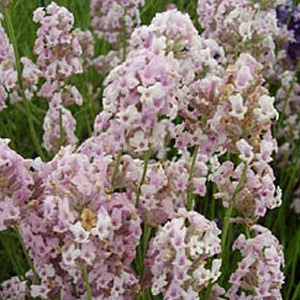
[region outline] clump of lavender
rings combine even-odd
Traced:
[[[26,289],[27,289],[26,285],[26,281],[22,281],[17,277],[13,277],[9,279],[2,283],[2,291],[0,291],[0,295],[2,299],[12,299],[25,300],[26,298]]]
[[[231,276],[229,280],[232,286],[231,287],[226,294],[229,299],[248,299],[247,295],[251,293],[251,299],[282,299],[280,290],[284,282],[284,276],[281,270],[284,265],[284,258],[282,248],[278,241],[267,228],[265,228],[259,225],[254,225],[251,229],[254,233],[254,237],[247,238],[242,233],[234,243],[233,250],[240,250],[242,254],[242,261],[238,264],[238,268]]]
[[[159,229],[155,238],[150,242],[150,246],[147,254],[146,265],[148,269],[151,284],[151,288],[153,295],[163,294],[165,299],[198,299],[198,293],[210,284],[215,282],[220,275],[221,260],[214,257],[221,251],[219,235],[220,231],[214,222],[208,220],[200,214],[196,212],[188,212],[182,208],[174,218]],[[211,264],[207,264],[210,260]]]
[[[279,27],[277,26],[276,13],[275,9],[277,5],[282,4],[283,0],[274,1],[234,0],[199,0],[197,10],[199,17],[199,23],[205,28],[204,35],[216,40],[224,47],[228,60],[233,61],[239,54],[247,52],[257,59],[263,65],[265,70],[269,72],[273,72],[273,65],[275,62],[275,39],[279,33]]]
[[[54,92],[59,92],[64,87],[66,78],[67,78],[73,74],[78,74],[83,72],[82,62],[81,58],[82,50],[80,43],[77,36],[79,35],[73,33],[74,16],[66,8],[58,6],[56,3],[52,2],[45,10],[42,8],[38,8],[34,13],[33,20],[41,25],[37,33],[37,38],[35,42],[34,51],[37,56],[37,66],[42,71],[42,75],[46,80],[39,92],[39,95],[51,101]]]
[[[206,177],[208,170],[206,165],[208,158],[199,151],[194,166],[193,178],[190,178],[190,170],[193,163],[191,155],[176,160],[170,161],[158,162],[153,159],[150,160],[147,168],[147,173],[140,187],[139,204],[140,214],[145,224],[152,226],[163,224],[168,220],[173,218],[177,213],[178,209],[187,206],[187,191],[191,192],[197,195],[204,197],[206,193]],[[142,178],[143,168],[143,161],[139,159],[134,159],[130,156],[126,154],[121,157],[121,163],[118,175],[116,179],[116,186],[119,188],[125,188],[133,194],[138,190]]]
[[[19,98],[16,92],[17,78],[17,71],[15,71],[13,50],[11,45],[2,25],[2,20],[3,16],[0,13],[0,111],[6,108],[6,100],[10,97],[11,102],[15,102]]]
[[[95,131],[107,135],[112,139],[119,141],[120,145],[127,152],[134,156],[143,157],[147,151],[164,153],[165,146],[172,135],[174,125],[171,122],[176,116],[178,108],[177,94],[179,91],[179,81],[178,64],[172,55],[165,56],[164,53],[157,55],[151,51],[145,49],[131,52],[125,62],[111,71],[105,82],[104,98],[103,101],[104,111],[100,113],[95,122]]]
[[[110,43],[115,45],[122,42],[123,38],[126,38],[128,38],[132,32],[134,28],[140,24],[140,16],[138,8],[144,4],[144,0],[138,0],[134,1],[130,0],[125,1],[119,0],[115,1],[99,0],[91,0],[91,11],[92,19],[91,24],[95,29],[99,37],[105,39]],[[126,33],[125,37],[123,35],[124,29]]]
[[[34,48],[34,52],[37,56],[36,64],[32,62],[27,58],[22,58],[21,61],[24,66],[22,73],[26,90],[25,93],[30,99],[33,93],[37,91],[37,85],[40,78],[45,79],[37,94],[38,96],[46,98],[49,102],[49,110],[44,120],[44,146],[48,152],[54,153],[58,150],[60,145],[64,145],[68,144],[75,145],[77,141],[75,134],[76,122],[73,116],[65,107],[73,104],[82,105],[83,100],[81,94],[75,86],[67,84],[67,80],[71,75],[83,73],[84,68],[90,65],[93,54],[93,37],[89,31],[73,30],[74,20],[74,16],[65,8],[59,6],[53,2],[45,8],[38,8],[34,13],[33,20],[41,25],[37,32],[37,37]]]
[[[31,296],[52,299],[60,291],[62,297],[77,299],[87,294],[82,273],[84,268],[88,273],[91,290],[93,297],[102,297],[107,296],[109,300],[121,297],[129,298],[139,292],[138,281],[131,267],[132,262],[135,256],[135,250],[141,236],[140,219],[132,198],[125,193],[114,193],[108,190],[105,183],[101,181],[101,173],[103,169],[99,170],[97,166],[103,166],[107,158],[104,156],[92,162],[86,154],[74,152],[70,146],[61,150],[52,161],[45,164],[33,163],[33,167],[37,169],[38,175],[36,187],[40,187],[40,191],[35,193],[36,198],[35,204],[28,208],[26,216],[22,218],[19,228],[42,282],[31,285]]]
[[[43,127],[44,131],[43,139],[44,141],[43,145],[47,151],[54,153],[59,149],[61,145],[66,143],[71,145],[75,145],[78,140],[75,134],[76,125],[76,121],[72,115],[72,113],[61,104],[61,98],[59,93],[55,93],[50,103],[49,104],[49,108],[45,116],[44,121]],[[61,141],[62,139],[63,136],[63,142]]]
[[[5,139],[0,139],[0,231],[4,230],[13,225],[16,225],[22,218],[30,201],[32,190],[31,190],[34,183],[33,176],[29,170],[29,167],[25,159],[12,150],[8,147],[9,140]]]
[[[121,0],[112,1],[106,0],[91,0],[91,13],[92,17],[91,24],[98,36],[112,45],[113,49],[106,55],[100,55],[94,60],[94,64],[99,72],[108,72],[118,64],[125,58],[127,47],[126,43],[134,29],[139,26],[141,22],[140,17],[139,7],[144,5],[144,0],[129,0],[125,1]]]

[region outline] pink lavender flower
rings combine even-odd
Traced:
[[[146,224],[153,226],[164,223],[175,215],[180,208],[186,207],[187,191],[203,197],[206,195],[206,177],[208,170],[206,164],[208,158],[199,152],[194,167],[193,179],[190,179],[190,170],[192,162],[192,158],[190,155],[177,160],[161,162],[150,161],[147,169],[147,173],[141,186],[140,201],[140,214]],[[128,155],[123,155],[121,159],[121,163],[115,185],[119,188],[125,188],[135,196],[137,190],[141,181],[143,169],[143,162],[139,159],[134,159]]]
[[[13,277],[8,280],[4,281],[1,285],[2,287],[2,291],[0,291],[0,294],[1,298],[6,299],[12,299],[25,300],[26,298],[26,282],[24,281],[19,281],[21,280],[17,277]]]
[[[32,193],[31,188],[34,183],[32,174],[30,172],[26,161],[20,156],[8,147],[9,140],[0,139],[0,215],[0,231],[4,230],[19,221],[23,212],[28,204]]]
[[[282,194],[280,188],[275,186],[275,177],[271,168],[265,160],[257,159],[249,165],[243,186],[240,190],[235,199],[235,208],[246,217],[256,219],[265,215],[267,209],[273,209],[281,205],[281,198]],[[232,199],[236,186],[241,179],[244,162],[235,168],[233,162],[227,161],[221,165],[210,175],[210,179],[217,184],[218,191],[215,195],[216,198],[222,199],[224,206],[227,207]],[[268,147],[272,147],[272,143],[267,145],[267,151],[269,151]]]
[[[48,152],[54,153],[60,148],[61,138],[61,133],[62,135],[63,145],[76,145],[78,140],[75,134],[76,125],[76,121],[69,110],[65,109],[61,104],[59,100],[62,99],[57,99],[57,103],[53,100],[60,97],[60,94],[54,94],[52,101],[49,106],[47,113],[44,119],[43,129],[44,129],[43,141],[43,145]],[[60,124],[62,121],[62,133]]]
[[[43,77],[47,80],[46,81],[38,94],[50,100],[51,98],[51,92],[47,93],[50,87],[55,88],[56,92],[64,84],[64,80],[73,74],[82,73],[83,69],[82,64],[82,60],[83,50],[79,41],[80,35],[78,31],[73,31],[74,16],[65,8],[59,6],[53,2],[47,6],[46,11],[42,8],[38,8],[34,13],[34,21],[41,25],[37,33],[37,38],[35,44],[34,51],[37,56],[37,65],[43,73]]]
[[[74,36],[78,41],[81,47],[82,51],[81,58],[84,70],[88,66],[92,65],[92,59],[94,56],[94,38],[90,30],[82,30],[78,28],[74,30]]]
[[[21,60],[20,60],[23,66],[22,77],[22,85],[25,92],[26,99],[30,100],[37,91],[37,85],[39,81],[39,80],[42,76],[42,72],[31,60],[26,57],[22,57]]]
[[[273,65],[275,61],[275,39],[279,33],[279,28],[277,25],[276,12],[275,7],[285,1],[267,1],[267,2],[228,0],[199,0],[197,10],[199,17],[199,23],[205,28],[204,35],[211,38],[215,39],[223,45],[229,60],[233,61],[237,56],[243,52],[248,52],[264,65],[265,70],[272,71]]]
[[[135,256],[135,250],[141,236],[140,219],[132,200],[127,194],[110,192],[101,181],[101,172],[98,167],[105,161],[105,156],[94,161],[85,154],[73,152],[70,146],[61,150],[51,162],[32,165],[37,169],[41,188],[36,204],[30,208],[20,224],[20,231],[26,244],[30,250],[30,254],[41,279],[41,284],[31,286],[31,295],[46,298],[54,297],[60,289],[64,297],[79,298],[85,295],[85,288],[80,269],[85,266],[88,270],[93,297],[102,297],[107,296],[109,300],[121,297],[128,298],[138,292],[138,281],[131,268],[131,264]]]
[[[127,41],[130,37],[134,29],[139,26],[141,22],[140,17],[139,7],[144,5],[144,0],[135,0],[137,1],[130,0],[126,1],[120,0],[115,1],[103,0],[91,0],[91,12],[92,16],[91,25],[95,30],[96,34],[102,39],[106,40],[112,45],[113,49],[106,54],[100,55],[94,59],[93,63],[98,72],[106,74],[120,63],[124,58],[124,56],[128,50]]]
[[[158,157],[164,157],[165,143],[176,137],[177,145],[181,151],[186,151],[187,147],[195,145],[199,140],[202,132],[197,125],[199,114],[196,110],[190,112],[189,108],[197,96],[197,91],[190,93],[191,84],[200,77],[206,79],[206,85],[214,85],[211,78],[214,73],[223,74],[224,53],[221,47],[214,41],[200,38],[189,17],[175,10],[171,10],[157,15],[149,26],[144,26],[135,30],[129,43],[129,56],[124,64],[116,68],[111,72],[106,81],[107,86],[104,92],[104,112],[100,114],[95,123],[95,130],[101,132],[112,126],[107,120],[114,118],[112,125],[116,126],[115,119],[125,128],[125,138],[124,150],[132,154],[140,156],[147,151],[150,143],[152,152],[158,151]],[[178,114],[184,117],[185,123],[175,127],[173,121]],[[193,132],[185,132],[188,127]],[[108,112],[113,114],[107,119]],[[178,78],[183,78],[181,83]],[[106,123],[104,129],[104,118]],[[154,129],[149,132],[150,127]]]
[[[66,79],[75,74],[79,74],[83,72],[83,68],[91,64],[91,60],[94,53],[93,37],[89,31],[73,30],[74,16],[65,8],[59,6],[53,2],[45,8],[38,8],[34,13],[33,20],[40,24],[37,34],[34,51],[37,56],[37,60],[36,65],[26,58],[22,58],[24,66],[23,75],[26,81],[36,84],[39,76],[46,80],[39,90],[38,95],[47,99],[50,103],[49,110],[44,121],[44,145],[46,149],[51,152],[56,152],[59,148],[60,128],[61,124],[63,128],[64,136],[64,144],[69,144],[74,145],[77,141],[75,134],[75,129],[76,123],[70,112],[66,110],[63,106],[68,106],[74,104],[81,105],[83,101],[81,94],[76,87],[67,85]],[[62,124],[60,123],[60,116],[59,109],[62,113]],[[32,95],[32,91],[28,91],[28,95]],[[37,89],[32,87],[30,89]]]
[[[122,43],[124,29],[127,36],[124,38],[128,38],[132,31],[135,27],[139,26],[140,22],[140,17],[138,7],[144,5],[144,0],[138,0],[134,1],[132,0],[124,1],[120,0],[114,1],[110,1],[92,0],[91,5],[91,9],[92,19],[91,24],[95,29],[100,38],[106,39],[109,43],[114,44]]]
[[[262,86],[264,81],[262,77],[262,66],[253,57],[248,54],[241,54],[234,65],[227,68],[227,82],[220,81],[218,89],[216,95],[212,94],[209,98],[210,102],[206,101],[206,109],[199,112],[204,115],[207,120],[201,130],[205,132],[210,132],[216,134],[217,146],[221,142],[222,147],[234,153],[238,153],[236,146],[239,140],[244,139],[256,152],[264,134],[266,132],[270,135],[271,125],[273,120],[278,118],[278,113],[274,107],[274,98],[269,96],[267,90]]]
[[[157,14],[152,21],[149,26],[143,26],[135,30],[129,42],[130,51],[134,51],[138,49],[145,49],[149,50],[156,55],[163,55],[167,56],[172,54],[178,65],[178,71],[181,79],[180,89],[177,94],[178,104],[177,114],[183,118],[183,121],[174,128],[174,133],[176,140],[175,147],[182,152],[186,152],[188,147],[199,145],[200,140],[205,137],[199,125],[199,120],[201,112],[207,110],[204,106],[207,102],[202,98],[201,87],[205,96],[217,96],[219,88],[223,83],[221,79],[215,75],[225,76],[223,64],[225,64],[224,50],[214,40],[202,38],[198,33],[193,24],[189,16],[174,9],[171,9],[165,12]],[[214,107],[216,103],[208,103]]]
[[[171,54],[167,56],[163,55],[157,55],[147,50],[138,50],[130,53],[126,61],[121,65],[112,70],[105,82],[105,86],[103,103],[104,111],[100,113],[95,122],[95,131],[106,135],[112,140],[111,144],[118,142],[125,151],[135,156],[142,156],[150,147],[152,152],[160,151],[163,154],[167,140],[172,136],[172,130],[174,126],[171,122],[176,116],[178,107],[177,102],[177,95],[179,87],[179,83],[178,64]]]
[[[129,42],[129,49],[137,49],[146,48],[157,54],[160,53],[167,53],[172,52],[175,59],[180,63],[180,73],[183,78],[182,80],[184,84],[189,84],[194,80],[197,75],[202,77],[210,72],[215,72],[220,74],[221,70],[221,63],[225,63],[224,50],[213,40],[201,37],[192,22],[189,16],[180,12],[175,9],[171,9],[165,12],[156,14],[149,26],[142,26],[134,31]]]
[[[13,50],[11,45],[2,25],[2,20],[3,16],[0,13],[0,111],[7,107],[5,101],[9,98],[9,94],[14,94],[10,96],[13,98],[18,98],[15,90],[17,82],[17,73],[14,66],[14,59]]]
[[[215,223],[208,220],[197,212],[188,212],[184,209],[181,209],[176,216],[162,227],[160,227],[156,235],[150,243],[150,247],[147,254],[146,265],[151,276],[151,289],[154,296],[162,293],[165,299],[187,298],[188,299],[198,299],[198,293],[210,283],[215,282],[220,275],[221,259],[213,259],[210,269],[206,264],[208,260],[212,258],[221,251],[220,246],[220,240],[218,236],[220,232]]]
[[[240,250],[243,258],[239,263],[236,271],[231,276],[229,281],[231,286],[226,295],[229,299],[247,299],[246,293],[251,293],[251,298],[259,299],[267,298],[282,299],[280,292],[280,290],[284,282],[284,276],[280,268],[284,266],[284,258],[281,245],[268,229],[259,225],[255,225],[250,228],[254,233],[254,237],[246,238],[242,233],[234,243],[233,250]]]
[[[106,74],[107,73],[111,70],[119,65],[122,61],[121,56],[122,58],[120,51],[112,50],[107,53],[108,54],[102,55],[100,55],[93,60],[93,64],[98,72]]]

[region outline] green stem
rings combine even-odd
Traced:
[[[149,228],[145,223],[143,232],[142,241],[138,246],[137,249],[137,255],[136,264],[138,273],[141,274],[143,271],[143,262],[145,254],[147,250],[148,241],[151,234],[151,228]],[[147,173],[148,166],[150,158],[151,148],[151,143],[149,142],[148,150],[146,152],[144,158],[144,164],[142,176],[141,180],[137,189],[136,196],[136,207],[139,208],[140,202],[140,200],[141,188],[145,181]],[[152,136],[152,132],[151,130],[150,136]]]
[[[245,233],[248,240],[249,238],[250,240],[251,236],[250,230],[248,226],[246,226],[245,231]]]
[[[5,136],[9,137],[10,141],[10,148],[16,151],[17,147],[16,144],[14,140],[14,135],[12,131],[12,129],[14,126],[14,125],[10,120],[8,115],[7,114],[3,114],[3,116],[1,116],[1,120],[2,118],[0,125],[1,130],[3,129],[4,133],[5,131],[4,136]],[[3,136],[1,131],[1,136]]]
[[[147,224],[143,223],[143,232],[140,243],[139,244],[137,247],[137,256],[135,260],[135,262],[136,270],[138,274],[142,274],[144,270],[144,260],[146,256],[148,247],[149,240],[154,229],[154,228],[149,227]]]
[[[83,266],[82,269],[82,273],[86,289],[87,296],[87,300],[92,300],[91,291],[90,285],[89,282],[88,272],[86,266]]]
[[[291,300],[295,300],[299,299],[298,296],[299,293],[300,295],[300,284],[299,282],[296,288],[295,292]]]
[[[14,53],[15,65],[17,70],[18,76],[18,82],[22,90],[22,81],[21,72],[22,68],[21,67],[19,53],[18,51],[16,38],[13,26],[11,20],[10,15],[7,8],[6,10],[5,8],[4,12],[6,23],[7,24],[8,34],[13,47]]]
[[[122,149],[119,149],[119,150],[116,157],[115,162],[115,164],[113,172],[111,181],[112,191],[113,192],[115,188],[115,185],[116,177],[118,173],[121,160],[122,154],[123,153]]]
[[[194,153],[193,152],[192,163],[189,172],[189,178],[188,182],[190,183],[193,177],[195,169],[195,165],[198,153],[198,146],[195,146]],[[187,208],[189,211],[193,209],[193,194],[189,191],[188,190],[187,197]]]
[[[90,125],[90,119],[87,111],[86,110],[85,115],[86,126],[88,133],[89,137],[92,136],[93,132]]]
[[[127,35],[126,22],[125,17],[126,11],[125,9],[124,16],[122,18],[122,35],[123,51],[123,61],[127,60],[126,59],[127,53]]]
[[[283,195],[282,204],[279,210],[278,216],[276,220],[274,225],[274,229],[278,227],[276,226],[280,226],[280,222],[284,219],[284,214],[286,210],[287,205],[289,204],[288,199],[292,192],[295,185],[295,182],[297,178],[298,170],[299,172],[298,165],[298,160],[296,159],[291,167],[291,169],[289,173],[286,178],[289,178],[288,184],[285,190]]]
[[[216,201],[215,196],[214,196],[217,190],[216,187],[216,186],[213,182],[212,193],[212,197],[211,212],[211,219],[212,221],[215,217],[215,213]]]
[[[286,21],[287,26],[289,26],[292,19],[293,14],[295,7],[295,3],[296,2],[292,1],[292,7],[288,15],[287,23]]]
[[[300,237],[300,229],[299,227],[297,234],[295,243],[296,247],[294,252],[293,253],[293,263],[290,277],[289,282],[288,292],[287,295],[287,299],[290,299],[290,296],[294,282],[295,282],[295,276],[297,264],[298,258],[299,249]]]
[[[212,284],[210,283],[207,287],[205,292],[204,299],[210,299],[210,297],[212,290]],[[201,297],[200,298],[201,300]]]
[[[20,243],[24,254],[27,262],[31,269],[33,273],[34,279],[37,284],[40,284],[40,279],[38,274],[30,257],[25,244],[21,235],[18,229],[17,225],[15,225],[14,228],[15,231],[18,239]]]
[[[33,143],[38,154],[44,162],[46,159],[46,158],[42,150],[33,122],[32,113],[31,115],[30,105],[26,98],[25,100],[25,106],[27,114],[26,113],[27,117],[29,128],[31,135]]]
[[[222,233],[222,240],[221,245],[222,243],[222,250],[225,245],[227,238],[230,221],[230,220],[234,206],[235,200],[236,197],[243,185],[245,181],[247,169],[248,167],[246,163],[245,165],[240,180],[237,185],[230,200],[229,206],[226,212],[224,223],[224,227]]]
[[[41,148],[36,131],[34,125],[29,103],[23,90],[22,77],[21,73],[22,71],[16,38],[14,30],[8,10],[9,9],[5,9],[4,12],[6,22],[8,31],[8,34],[10,38],[10,40],[13,46],[14,54],[15,65],[17,70],[18,76],[18,83],[20,87],[21,91],[20,92],[25,102],[26,110],[26,114],[31,135],[34,145],[39,156],[45,161],[45,157]]]
[[[148,246],[149,239],[151,235],[152,229],[151,227],[148,227],[145,223],[144,227],[143,244],[143,259],[145,258]]]
[[[229,206],[226,211],[224,222],[224,226],[222,232],[221,240],[222,256],[222,265],[224,266],[225,259],[227,251],[226,243],[229,230],[230,220],[234,206],[235,202],[235,199],[237,195],[241,189],[245,181],[247,172],[248,166],[246,163],[243,169],[241,177],[236,187],[230,200]]]
[[[151,143],[149,143],[149,147],[145,154],[144,159],[144,166],[141,180],[138,187],[136,195],[136,206],[138,209],[140,202],[140,200],[141,188],[144,183],[147,174],[147,170],[149,162],[151,149]]]
[[[61,291],[59,291],[56,296],[56,298],[57,300],[61,300]]]
[[[59,111],[59,120],[60,136],[60,140],[59,142],[61,148],[64,144],[64,137],[63,122],[63,115],[62,108],[60,108]]]
[[[184,12],[184,7],[185,1],[183,0],[179,0],[178,9],[183,12]]]

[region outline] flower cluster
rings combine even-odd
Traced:
[[[45,8],[38,8],[34,13],[33,20],[41,25],[37,32],[37,37],[34,48],[34,52],[37,56],[36,65],[27,58],[22,58],[22,62],[24,66],[23,73],[27,97],[31,98],[33,92],[37,90],[37,85],[39,78],[43,78],[44,82],[38,92],[38,96],[46,98],[50,103],[48,112],[44,121],[44,146],[47,151],[55,153],[59,149],[60,141],[60,126],[63,127],[64,134],[63,145],[68,144],[75,145],[77,141],[74,131],[76,126],[76,122],[71,113],[63,107],[74,104],[81,105],[83,101],[82,97],[78,90],[75,86],[67,84],[67,79],[72,75],[82,73],[85,66],[90,65],[94,50],[93,37],[89,31],[73,30],[74,19],[73,14],[69,12],[66,8],[59,6],[53,2]]]
[[[222,73],[221,64],[225,62],[224,51],[222,47],[215,41],[211,39],[206,39],[199,35],[189,16],[180,12],[174,8],[162,13],[159,13],[154,17],[149,26],[142,26],[134,31],[129,42],[129,49],[150,49],[154,54],[165,53],[173,53],[174,57],[179,62],[181,79],[184,85],[189,85],[195,80],[203,77],[209,73]]]
[[[93,62],[94,65],[100,73],[107,73],[122,62],[125,57],[127,49],[127,41],[135,28],[140,26],[141,21],[140,16],[139,7],[144,5],[144,0],[132,0],[126,1],[120,0],[114,1],[104,0],[91,0],[91,14],[92,16],[91,25],[94,29],[96,34],[102,39],[106,41],[112,45],[113,49],[104,55],[99,55]]]
[[[131,267],[132,260],[135,256],[135,250],[141,234],[140,219],[131,198],[124,193],[112,193],[107,190],[100,180],[94,165],[90,161],[89,157],[82,153],[73,152],[72,148],[67,147],[57,154],[55,158],[49,163],[34,162],[32,165],[38,173],[37,178],[39,189],[35,194],[35,204],[30,207],[20,223],[19,227],[25,243],[29,247],[31,256],[41,280],[40,284],[35,282],[31,287],[31,296],[46,299],[52,298],[60,291],[63,298],[78,298],[85,293],[85,288],[81,273],[82,267],[88,270],[93,297],[100,297],[105,295],[110,299],[132,295],[138,291],[138,282]]]
[[[143,156],[148,150],[154,153],[159,150],[162,156],[168,140],[174,127],[171,121],[176,117],[178,108],[177,101],[177,95],[179,88],[179,83],[178,64],[172,55],[156,55],[148,50],[140,50],[136,51],[132,51],[125,62],[111,71],[105,82],[103,105],[104,110],[100,113],[95,122],[95,131],[101,133],[106,134],[112,139],[118,142],[125,151],[135,156]]]
[[[118,44],[122,43],[123,39],[127,39],[130,35],[135,27],[139,26],[140,22],[140,16],[138,8],[144,4],[144,0],[129,0],[125,1],[121,0],[114,1],[104,0],[91,0],[91,11],[92,19],[91,24],[95,29],[99,37],[105,39],[110,43],[118,46]]]
[[[91,31],[87,30],[82,30],[78,28],[76,28],[73,32],[74,36],[78,41],[80,45],[82,52],[80,56],[84,71],[88,66],[93,65],[92,59],[94,56],[94,38]]]
[[[264,85],[263,66],[249,54],[241,54],[233,65],[226,66],[222,48],[212,40],[200,38],[187,15],[173,9],[156,16],[149,26],[143,26],[135,30],[131,38],[129,56],[125,62],[111,71],[106,81],[103,104],[104,108],[95,121],[95,129],[100,135],[101,139],[106,139],[114,153],[121,148],[134,157],[143,157],[147,151],[152,155],[156,153],[159,159],[163,159],[166,155],[167,146],[174,142],[177,149],[186,157],[190,156],[189,147],[197,146],[206,157],[202,162],[206,169],[203,178],[195,178],[189,183],[189,168],[182,168],[185,159],[170,164],[173,173],[179,165],[181,176],[175,176],[175,185],[172,185],[165,165],[149,165],[149,174],[155,169],[154,174],[160,173],[156,188],[148,177],[141,188],[142,205],[146,220],[150,216],[159,223],[179,207],[186,205],[185,196],[180,192],[189,189],[201,196],[205,196],[205,177],[207,173],[207,162],[216,152],[222,155],[226,151],[240,156],[241,160],[247,163],[249,169],[246,175],[246,184],[240,192],[241,200],[237,207],[246,216],[255,218],[266,215],[266,208],[274,208],[281,204],[281,190],[274,185],[275,176],[269,164],[272,160],[271,156],[277,145],[271,134],[272,121],[278,117],[278,113],[274,107],[274,98],[270,97]],[[223,168],[212,170],[211,180],[217,183],[218,191],[217,197],[222,199],[226,207],[242,174],[242,163],[234,172],[234,165],[229,163],[230,167],[225,164],[224,168],[230,176],[221,179]],[[129,186],[133,185],[135,191],[138,187],[141,172]],[[142,164],[138,160],[134,161],[130,160],[129,164],[136,164],[142,168]],[[175,125],[175,119],[179,115],[183,119]]]
[[[2,291],[0,291],[0,295],[2,299],[12,299],[25,300],[26,298],[26,282],[24,281],[19,281],[21,280],[17,277],[13,277],[8,280],[5,281],[2,285]]]
[[[33,20],[41,25],[38,30],[34,48],[34,52],[37,56],[37,65],[42,72],[42,75],[46,80],[39,92],[40,96],[44,97],[50,101],[54,92],[59,92],[61,88],[63,88],[65,79],[74,74],[82,73],[83,70],[81,56],[83,52],[78,36],[78,33],[76,34],[72,31],[74,20],[73,14],[69,12],[66,8],[60,7],[53,2],[47,6],[46,11],[42,8],[38,8],[34,13]]]
[[[248,52],[260,62],[263,64],[265,69],[271,71],[275,60],[275,44],[274,39],[279,35],[279,28],[277,24],[276,11],[276,6],[283,3],[283,0],[266,1],[228,0],[199,0],[197,10],[199,17],[199,22],[205,29],[204,35],[208,37],[213,38],[220,42],[225,49],[228,59],[232,61],[241,53]]]
[[[154,296],[163,293],[165,299],[198,299],[198,293],[210,284],[216,281],[220,275],[221,260],[213,257],[221,252],[220,241],[219,237],[220,231],[213,221],[209,221],[199,213],[195,212],[191,212],[181,209],[176,216],[162,227],[160,227],[155,237],[150,243],[145,264],[148,269],[151,282],[151,289]],[[210,267],[207,265],[210,260]]]
[[[200,131],[189,123],[189,118],[195,119],[195,112],[191,113],[188,108],[190,103],[194,97],[190,92],[190,85],[200,77],[204,77],[208,74],[222,72],[221,64],[224,60],[224,53],[221,47],[212,40],[202,39],[198,34],[189,17],[175,10],[171,10],[157,15],[149,26],[143,26],[135,30],[129,42],[129,55],[125,62],[111,71],[105,82],[104,98],[103,102],[104,110],[95,121],[95,130],[99,132],[111,130],[112,126],[116,127],[116,120],[123,128],[118,130],[120,136],[124,131],[122,147],[130,154],[140,156],[148,150],[150,145],[150,151],[154,153],[158,150],[158,157],[164,157],[166,147],[172,139],[177,138],[176,147],[183,151],[197,142]],[[186,123],[175,126],[174,119],[179,115],[187,119]],[[189,135],[183,131],[187,126],[195,130]],[[184,143],[185,138],[189,138],[189,142]],[[114,120],[110,121],[111,116]]]
[[[206,193],[206,177],[208,170],[206,165],[207,161],[207,157],[203,155],[199,151],[195,162],[192,176],[191,177],[192,157],[188,156],[177,160],[161,162],[150,161],[147,168],[147,173],[140,187],[139,205],[141,216],[145,224],[151,226],[155,226],[159,224],[163,224],[169,219],[173,218],[179,208],[187,206],[187,192],[204,197]],[[133,159],[128,155],[123,155],[121,159],[121,164],[116,184],[118,188],[125,188],[134,194],[139,188],[141,182],[143,167],[143,162],[139,159]]]
[[[61,144],[65,144],[75,145],[77,142],[77,138],[75,134],[76,122],[72,115],[70,111],[65,108],[61,103],[61,96],[59,93],[55,93],[49,105],[49,109],[45,115],[43,127],[44,131],[43,139],[44,141],[43,145],[47,151],[55,153],[59,149]]]
[[[32,193],[31,188],[34,183],[33,176],[29,170],[29,166],[23,158],[8,147],[9,140],[4,139],[0,139],[0,231],[4,230],[19,221],[25,210],[27,205],[30,205],[29,201]]]
[[[284,276],[280,268],[284,266],[284,260],[282,248],[277,239],[269,230],[259,225],[254,225],[251,229],[254,233],[254,237],[246,239],[246,238],[243,234],[238,237],[233,246],[233,250],[240,250],[243,258],[241,262],[239,262],[237,270],[232,274],[229,281],[231,286],[226,295],[230,299],[246,299],[250,296],[245,296],[249,293],[251,294],[251,299],[262,299],[267,298],[282,299],[280,292],[281,287],[284,282]]]
[[[16,102],[19,98],[15,90],[17,82],[17,73],[14,66],[14,59],[13,50],[11,45],[6,34],[2,25],[2,20],[3,16],[0,13],[0,111],[6,108],[6,101],[9,96],[11,102]]]
[[[246,218],[251,218],[255,219],[262,217],[266,214],[267,209],[273,209],[281,205],[281,199],[282,193],[280,187],[276,187],[274,183],[275,177],[272,170],[268,164],[263,162],[256,162],[250,165],[247,170],[245,175],[243,187],[242,187],[235,196],[236,189],[243,176],[243,170],[246,164],[242,163],[235,168],[233,162],[227,161],[222,164],[210,175],[210,179],[216,184],[218,191],[214,196],[218,199],[222,199],[224,206],[228,207],[233,200],[231,199],[235,198],[234,207]]]
[[[267,91],[263,86],[262,67],[250,54],[241,54],[234,65],[230,65],[226,70],[227,80],[220,83],[220,93],[210,95],[212,101],[208,102],[206,110],[198,110],[202,113],[207,112],[211,114],[204,114],[206,120],[205,125],[201,130],[213,139],[203,138],[203,152],[211,155],[219,148],[219,156],[224,153],[223,149],[239,156],[242,161],[248,165],[248,171],[246,175],[246,183],[239,195],[241,206],[239,210],[245,215],[258,217],[265,215],[266,207],[271,208],[277,207],[280,203],[281,191],[274,186],[275,177],[269,164],[272,160],[272,152],[278,148],[276,142],[272,136],[271,130],[272,120],[278,118],[278,113],[274,107],[274,98],[269,96]],[[210,177],[217,185],[219,191],[217,197],[222,198],[225,206],[227,206],[242,175],[243,164],[238,165],[236,171],[233,162],[224,162],[221,167],[214,166]],[[214,108],[212,103],[216,103]]]

